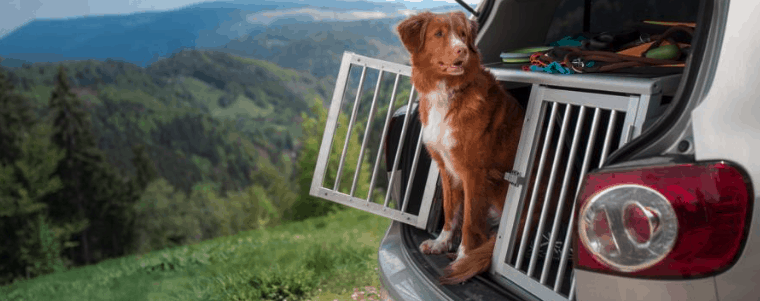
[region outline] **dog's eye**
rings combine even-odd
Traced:
[[[436,37],[442,37],[442,31],[437,31],[435,34]]]

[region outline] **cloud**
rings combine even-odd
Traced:
[[[350,13],[358,19],[377,19],[386,18],[389,16],[385,13],[379,12],[368,12],[359,11]]]
[[[336,12],[329,10],[323,10],[312,8],[298,8],[294,9],[271,11],[267,11],[250,14],[246,17],[247,21],[251,23],[255,23],[268,24],[279,18],[285,18],[295,16],[299,16],[308,15],[316,21],[331,20],[349,21],[375,19],[391,18],[398,14],[389,14],[381,12],[365,11]]]
[[[418,12],[415,10],[400,10],[398,13],[407,17],[415,14]]]
[[[42,2],[39,0],[17,0],[13,1],[0,1],[0,38],[17,27],[35,18],[38,9],[42,6]]]

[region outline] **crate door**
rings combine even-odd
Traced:
[[[362,210],[421,228],[426,227],[438,176],[438,169],[435,162],[431,162],[421,200],[410,200],[411,188],[415,177],[410,177],[406,183],[401,183],[400,160],[412,160],[410,174],[415,175],[423,146],[420,134],[409,141],[416,143],[413,158],[402,157],[402,150],[405,138],[400,140],[392,158],[385,158],[383,147],[389,138],[388,131],[393,111],[406,105],[406,114],[401,125],[397,120],[393,127],[401,126],[401,138],[405,137],[410,129],[415,88],[410,83],[411,67],[366,57],[346,51],[343,56],[328,114],[310,191],[313,196]],[[408,210],[407,206],[411,201],[420,204],[419,210]],[[400,191],[400,185],[405,185],[405,194],[394,197],[394,191]],[[399,206],[395,198],[403,200]]]

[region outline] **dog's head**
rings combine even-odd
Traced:
[[[397,27],[400,39],[411,55],[412,65],[417,68],[430,69],[435,70],[438,74],[455,76],[464,74],[464,67],[469,63],[479,64],[479,59],[475,41],[477,30],[477,23],[467,19],[463,12],[454,12],[446,14],[435,14],[428,12],[423,12],[401,22]]]

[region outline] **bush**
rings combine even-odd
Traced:
[[[181,191],[176,191],[165,179],[161,178],[150,183],[135,207],[136,214],[135,221],[135,229],[137,240],[133,250],[137,253],[142,253],[199,241],[203,238],[202,233],[201,221],[204,217],[201,209],[198,204],[188,199]]]

